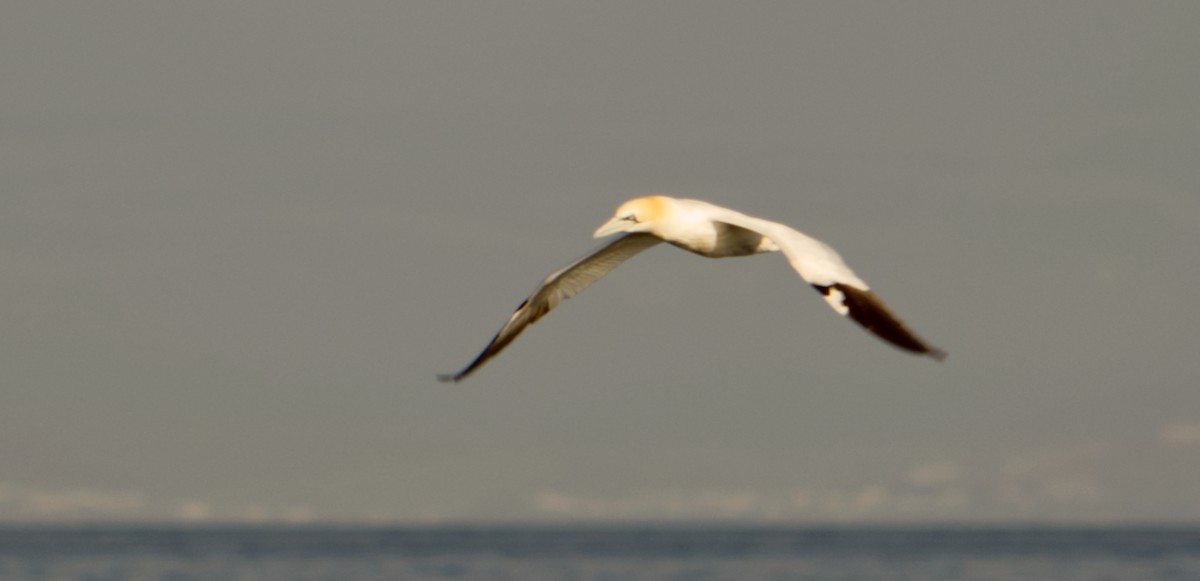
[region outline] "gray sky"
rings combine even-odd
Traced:
[[[334,520],[404,522],[611,519],[726,519],[788,522],[1200,520],[1200,307],[1200,73],[1200,5],[1192,2],[820,3],[772,2],[290,2],[34,2],[7,6],[0,33],[0,520]],[[433,378],[468,363],[540,278],[595,246],[589,234],[626,198],[658,191],[710,201],[791,225],[829,242],[916,331],[951,353],[944,365],[898,352],[832,313],[777,255],[714,262],[663,246],[635,259],[528,331],[510,349],[463,384],[446,386]]]

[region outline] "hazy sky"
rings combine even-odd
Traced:
[[[0,520],[358,520],[382,522],[721,519],[799,522],[1200,520],[1200,72],[1200,4],[1193,2],[239,2],[24,2],[6,6],[0,30]],[[461,385],[440,385],[433,377],[468,363],[540,278],[595,246],[590,234],[623,199],[652,192],[703,199],[792,225],[830,243],[916,331],[951,353],[943,365],[897,351],[832,313],[778,254],[714,262],[663,246],[640,256],[530,329],[509,350]]]

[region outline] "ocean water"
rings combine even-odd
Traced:
[[[819,529],[685,528],[312,528],[18,528],[0,529],[0,580],[176,581],[195,580],[515,580],[993,580],[1200,580],[1200,528],[976,529],[823,528]]]

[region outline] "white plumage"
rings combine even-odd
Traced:
[[[663,241],[700,255],[715,258],[781,251],[795,271],[822,294],[829,305],[839,314],[847,315],[881,338],[905,350],[942,360],[946,353],[921,340],[901,323],[828,245],[782,224],[748,216],[707,202],[656,195],[633,199],[622,204],[611,219],[594,231],[595,238],[624,233],[590,254],[547,276],[518,308],[478,357],[458,373],[438,376],[441,381],[460,381],[500,352],[529,325],[535,322],[564,300],[574,296],[631,257]]]

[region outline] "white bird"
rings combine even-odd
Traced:
[[[540,319],[564,300],[574,296],[631,257],[663,241],[701,256],[717,258],[781,251],[801,278],[817,289],[836,312],[849,317],[879,337],[904,350],[942,360],[947,354],[922,340],[904,326],[869,289],[832,248],[822,242],[782,224],[752,217],[702,201],[655,195],[631,199],[620,206],[613,217],[594,232],[595,238],[624,233],[596,250],[546,277],[521,304],[478,357],[458,373],[437,376],[442,381],[461,381],[509,345],[526,327]]]

